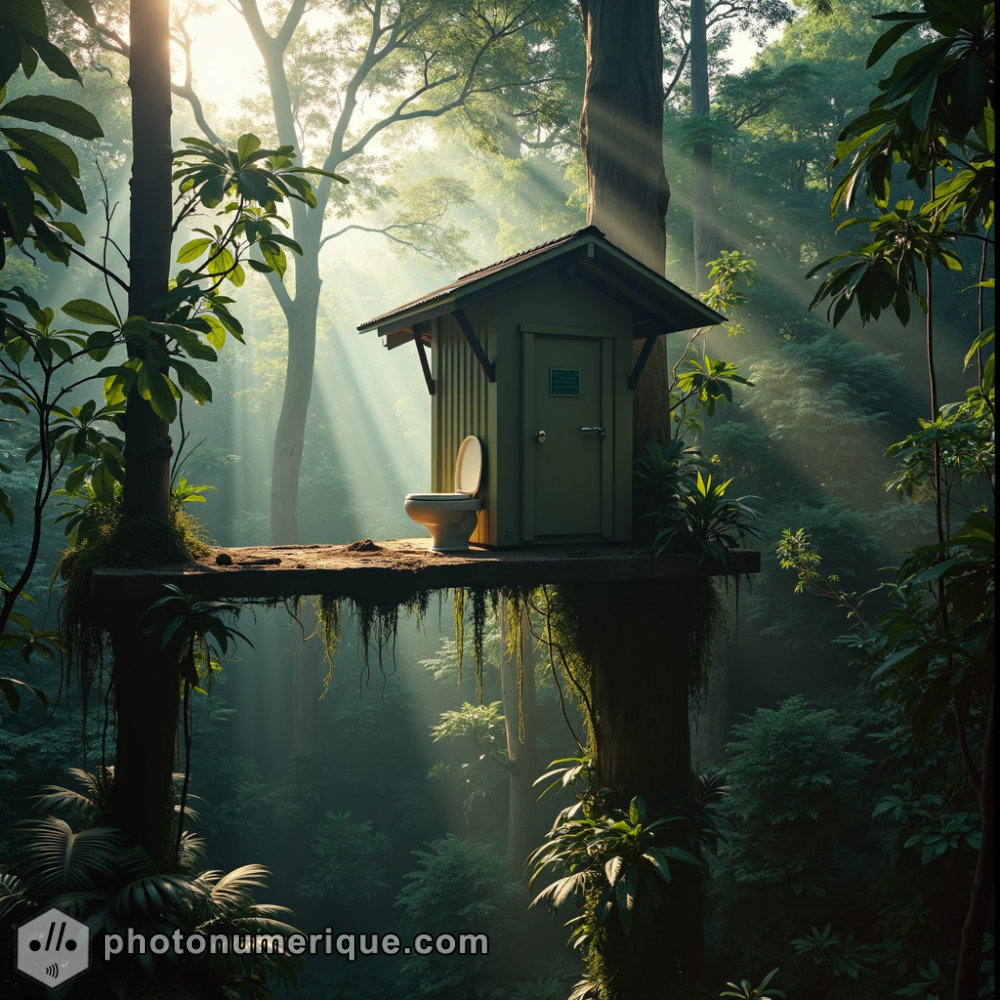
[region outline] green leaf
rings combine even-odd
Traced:
[[[62,312],[74,319],[92,325],[109,325],[115,329],[119,328],[118,320],[112,312],[100,303],[87,299],[75,299],[61,306]]]
[[[149,402],[155,414],[168,423],[172,423],[176,418],[177,413],[176,402],[169,380],[154,367],[143,362],[137,371],[136,388],[142,398]]]
[[[231,270],[234,266],[234,259],[231,253],[227,247],[212,244],[211,255],[206,265],[206,269],[209,274],[219,275],[224,274]]]
[[[91,112],[74,102],[62,98],[46,95],[31,95],[18,98],[0,107],[0,115],[18,118],[28,121],[43,122],[77,137],[90,140],[102,137],[104,134],[97,119]]]
[[[23,40],[31,46],[49,69],[62,79],[71,79],[82,83],[80,76],[70,60],[63,51],[51,43],[42,35],[25,32],[22,36]]]
[[[185,391],[194,398],[199,405],[212,401],[212,389],[210,383],[192,365],[175,359],[171,364],[177,373],[179,385]]]
[[[85,239],[78,226],[70,222],[61,221],[52,223],[54,227],[66,235],[79,246],[85,245]]]
[[[266,263],[282,278],[287,270],[287,260],[284,251],[278,246],[270,240],[262,240],[259,245],[261,253]]]
[[[182,246],[179,251],[176,260],[177,263],[190,263],[200,258],[206,251],[213,241],[207,238],[197,238],[189,241]]]
[[[91,485],[98,500],[103,503],[110,503],[114,501],[115,483],[115,477],[105,464],[103,462],[95,464],[91,477]]]
[[[75,155],[68,145],[58,138],[37,130],[5,127],[0,129],[14,148],[16,154],[34,164],[38,172],[37,179],[29,175],[26,180],[36,180],[51,188],[58,196],[79,212],[86,213],[87,206],[75,177],[79,177],[79,166]]]
[[[877,63],[888,50],[907,32],[917,25],[923,19],[916,15],[906,15],[914,19],[896,23],[878,38],[866,62],[866,68],[870,68]]]
[[[237,144],[237,154],[240,162],[244,163],[249,156],[260,148],[261,142],[259,138],[251,133],[247,133],[239,137]]]
[[[34,197],[21,170],[7,151],[0,151],[0,202],[6,208],[11,224],[11,234],[17,243],[21,243],[25,238],[34,218]]]
[[[96,18],[92,7],[89,0],[61,0],[62,3],[88,25],[93,28],[96,24]]]
[[[18,712],[21,702],[19,688],[27,690],[38,698],[44,706],[48,706],[48,700],[45,693],[18,679],[6,677],[0,677],[0,691],[4,696],[11,711]]]
[[[87,350],[91,357],[96,361],[102,361],[107,355],[116,342],[115,334],[111,331],[103,330],[99,330],[90,335],[87,340]]]

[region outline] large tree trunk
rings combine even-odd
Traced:
[[[718,256],[715,213],[712,144],[707,142],[697,142],[693,147],[692,217],[696,292],[705,291],[709,286],[707,264]],[[691,112],[693,116],[708,116],[710,108],[706,15],[706,0],[691,0]]]
[[[502,641],[501,665],[501,686],[509,769],[509,809],[507,846],[511,876],[520,879],[524,874],[525,861],[536,846],[536,791],[533,784],[537,776],[536,694],[534,664],[527,648],[528,625],[525,612],[521,625],[521,655],[523,666],[523,681],[519,693],[517,656],[507,657],[506,652],[506,636]],[[523,728],[524,738],[522,742],[518,731]]]
[[[110,624],[114,669],[117,736],[114,775],[108,816],[163,867],[172,861],[173,792],[172,788],[179,700],[179,678],[176,651],[161,651],[159,636],[145,636],[141,605],[122,607]],[[133,153],[130,213],[130,314],[158,318],[150,305],[167,291],[172,223],[171,96],[169,54],[169,0],[132,0],[130,11],[130,87],[132,94]],[[125,423],[126,479],[123,500],[123,523],[130,549],[141,552],[153,546],[170,517],[169,469],[171,446],[167,424],[155,415],[149,405],[134,392],[127,397]]]
[[[176,761],[176,742],[180,703],[178,661],[175,648],[165,653],[160,647],[160,634],[146,635],[140,619],[146,607],[138,604],[115,606],[114,620],[109,623],[115,678],[116,741],[114,770],[107,822],[124,830],[131,841],[141,846],[161,869],[170,870],[175,860],[173,775]]]
[[[587,55],[586,79],[580,132],[588,179],[588,224],[597,226],[611,241],[662,276],[665,264],[665,218],[671,194],[662,159],[663,104],[662,57],[657,0],[630,0],[629,4],[608,0],[580,0]],[[647,440],[665,443],[670,438],[667,359],[664,338],[659,337],[634,395],[634,450],[639,454]]]
[[[626,801],[637,795],[643,797],[651,817],[661,810],[672,809],[690,797],[689,681],[693,651],[690,609],[703,595],[701,585],[712,587],[708,581],[667,582],[650,580],[574,587],[570,595],[586,645],[592,656],[591,698],[596,746],[595,788],[611,788]],[[621,1000],[659,1000],[677,986],[699,977],[703,960],[701,880],[694,868],[672,863],[668,899],[648,924],[636,917],[627,939],[614,921],[608,921],[604,965]]]

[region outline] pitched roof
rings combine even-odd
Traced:
[[[571,262],[578,265],[577,273],[582,279],[632,308],[637,320],[652,319],[660,323],[660,332],[668,333],[721,323],[725,318],[610,242],[597,227],[589,226],[461,276],[452,283],[364,322],[357,328],[361,334],[375,330],[384,335],[410,328],[414,324],[460,309],[474,301],[497,292],[500,286],[515,283],[546,267]]]

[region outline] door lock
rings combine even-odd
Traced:
[[[538,430],[535,435],[535,439],[540,443],[544,443],[546,439],[546,432],[543,430]]]
[[[584,426],[579,429],[584,432],[598,432],[603,439],[606,434],[606,429],[602,426]]]

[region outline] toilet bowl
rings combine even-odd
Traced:
[[[429,530],[432,537],[431,551],[468,551],[470,537],[476,527],[478,510],[482,509],[482,501],[475,498],[480,486],[482,471],[482,450],[480,440],[470,435],[463,440],[459,449],[455,467],[455,493],[410,494],[405,498],[404,509],[409,517]]]

